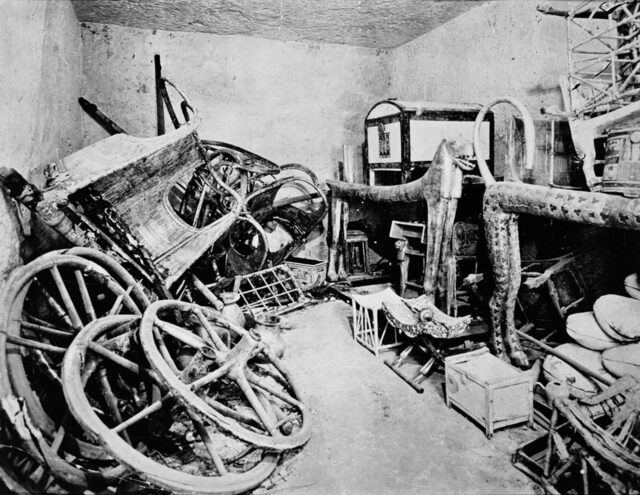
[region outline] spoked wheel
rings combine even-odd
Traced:
[[[300,396],[287,371],[268,346],[262,343],[243,328],[229,321],[211,309],[179,301],[158,301],[150,306],[144,314],[140,330],[140,341],[151,365],[168,389],[175,390],[177,399],[190,410],[216,425],[219,429],[253,445],[279,451],[300,447],[310,438],[310,417],[308,409],[301,403]],[[175,324],[176,313],[180,315],[181,324]]]
[[[49,469],[43,467],[44,461],[24,449],[21,441],[9,425],[5,423],[0,428],[0,493],[68,493],[68,486],[59,484],[51,474]]]
[[[109,255],[95,249],[83,247],[74,247],[66,250],[58,251],[61,254],[75,255],[84,258],[97,264],[103,268],[126,290],[130,292],[131,297],[139,308],[143,310],[151,303],[141,284],[115,259]]]
[[[175,492],[202,493],[240,493],[256,487],[270,475],[276,467],[277,454],[263,452],[220,432],[217,428],[199,418],[173,398],[173,391],[166,389],[155,373],[140,363],[145,362],[144,354],[136,340],[134,332],[113,337],[109,335],[121,325],[138,320],[125,316],[112,316],[97,320],[86,326],[74,340],[65,357],[62,378],[65,397],[72,414],[94,440],[103,444],[110,454],[117,459],[145,483],[151,483]]]
[[[131,298],[132,287],[124,288],[111,277],[101,266],[84,258],[56,253],[48,253],[14,272],[7,284],[3,304],[1,321],[5,329],[0,335],[0,387],[5,415],[14,417],[10,420],[32,455],[47,464],[55,477],[76,486],[86,487],[93,486],[119,472],[120,466],[112,473],[113,464],[103,450],[87,442],[83,432],[69,414],[66,403],[60,399],[62,395],[60,372],[63,356],[76,333],[87,323],[107,314],[129,314],[140,315],[145,306]],[[24,422],[24,429],[17,426],[18,422]]]

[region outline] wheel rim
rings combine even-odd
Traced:
[[[60,251],[61,254],[75,255],[87,259],[96,263],[106,270],[123,288],[127,289],[131,286],[131,297],[140,309],[146,308],[151,303],[143,289],[141,284],[117,261],[109,255],[95,249],[83,247],[74,247],[66,250]]]
[[[142,307],[138,307],[127,291],[111,277],[97,264],[83,258],[54,252],[42,256],[13,273],[6,286],[2,317],[6,331],[0,335],[0,392],[6,402],[15,396],[23,398],[29,423],[39,432],[34,438],[25,439],[27,448],[36,457],[48,464],[55,477],[77,486],[92,486],[121,472],[121,468],[112,466],[103,450],[85,441],[83,432],[73,421],[56,391],[60,391],[59,367],[65,350],[75,334],[86,322],[96,318],[108,308],[114,312],[122,311],[140,314]],[[95,465],[105,467],[102,473],[82,467],[82,459],[90,459]]]
[[[277,461],[277,454],[254,452],[257,457],[244,466],[236,466],[218,448],[219,432],[214,431],[172,399],[165,388],[160,400],[157,387],[142,387],[143,382],[162,383],[149,369],[129,359],[131,351],[142,357],[142,351],[132,338],[111,349],[111,357],[107,358],[100,338],[129,317],[109,317],[92,322],[81,331],[69,348],[63,363],[63,389],[72,413],[78,422],[117,459],[145,480],[174,491],[201,493],[240,493],[257,486],[274,471]],[[104,407],[101,416],[96,411],[96,403],[100,400],[94,388],[100,378],[99,369],[108,369],[108,381],[121,372],[126,375],[129,386],[134,387],[138,379],[138,389],[147,400],[125,400],[122,388],[117,398],[118,417]],[[181,441],[198,437],[200,444],[193,442],[188,444],[197,460],[179,466],[175,465],[171,454],[160,450],[162,446],[145,444],[150,437],[149,431],[156,431],[155,437],[161,437],[165,449],[175,445],[165,437],[182,431]],[[93,370],[86,371],[86,361],[93,358],[96,363]],[[246,445],[233,440],[232,449],[244,449]],[[135,449],[129,442],[139,447]]]
[[[48,344],[54,348],[50,352],[44,351],[48,357],[58,357],[52,361],[60,365],[65,348],[85,322],[93,320],[109,311],[116,313],[122,311],[140,315],[143,308],[139,308],[126,291],[98,265],[85,259],[74,256],[51,253],[39,258],[21,269],[10,279],[4,306],[8,313],[4,319],[7,333],[0,345],[0,353],[6,356],[7,370],[14,391],[26,401],[33,420],[47,434],[53,434],[51,419],[44,409],[29,382],[30,378],[24,362],[23,351],[37,340],[31,335],[36,335],[48,340]],[[68,275],[71,270],[75,276],[81,276],[92,308],[81,310],[73,301],[69,307],[69,300],[74,292]],[[53,299],[54,303],[67,316],[36,314],[25,314],[25,309],[33,309],[34,305],[45,302],[48,307],[47,295]],[[62,282],[69,296],[66,301],[51,289]],[[22,338],[30,336],[24,344],[9,342],[16,338]],[[58,272],[58,281],[53,281],[54,276],[49,277],[49,273]],[[28,325],[30,334],[24,334],[24,325]],[[46,328],[66,335],[51,334]],[[15,352],[16,347],[20,347],[20,352]],[[42,331],[45,335],[36,333]]]
[[[140,340],[150,364],[167,387],[177,392],[177,400],[224,431],[250,444],[278,451],[299,447],[308,441],[310,434],[310,416],[308,410],[300,401],[300,395],[288,372],[269,348],[250,335],[245,329],[231,322],[209,308],[178,301],[158,301],[148,308],[143,317],[140,330]],[[197,334],[172,322],[176,311],[181,312],[182,319],[199,328]],[[224,343],[225,332],[234,338],[234,344]],[[187,355],[186,361],[181,359],[181,353]]]

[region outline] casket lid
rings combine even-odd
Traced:
[[[390,99],[383,100],[375,104],[370,110],[367,115],[366,120],[370,120],[389,116],[396,115],[402,112],[410,112],[419,115],[427,111],[478,111],[482,108],[480,104],[459,103],[450,103],[423,101],[413,101],[405,100]]]

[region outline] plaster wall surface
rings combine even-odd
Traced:
[[[80,28],[70,1],[0,0],[0,68],[0,85],[4,95],[0,102],[0,148],[2,152],[1,166],[14,168],[28,177],[33,170],[79,149],[82,143],[80,108],[77,103],[82,77],[82,54]],[[19,263],[19,229],[14,220],[14,213],[5,199],[0,201],[0,260],[0,279],[4,279],[8,271]]]
[[[363,141],[363,121],[368,109],[385,94],[388,86],[385,51],[344,45],[291,42],[242,36],[223,36],[211,34],[138,29],[105,24],[82,23],[84,72],[83,95],[124,128],[127,133],[140,136],[152,136],[157,133],[153,57],[160,53],[164,75],[178,84],[190,98],[201,113],[200,137],[235,144],[280,164],[299,163],[311,168],[322,181],[336,175],[344,144],[360,145]],[[86,146],[108,135],[90,117],[83,115],[83,142]],[[327,254],[323,235],[307,243],[299,255],[323,259]],[[170,120],[165,117],[167,129],[171,128]]]
[[[537,1],[499,1],[481,6],[392,51],[389,64],[391,91],[399,97],[443,101],[479,103],[483,104],[496,97],[509,95],[519,98],[533,112],[544,106],[554,104],[563,107],[557,77],[567,74],[568,66],[566,47],[566,24],[563,18],[541,14],[536,11]]]
[[[101,24],[85,23],[82,29],[84,57],[84,75],[83,94],[117,122],[130,134],[148,136],[156,134],[155,98],[153,57],[157,52],[161,57],[164,75],[175,81],[193,101],[202,114],[201,138],[225,141],[245,148],[281,164],[294,162],[309,166],[322,180],[333,176],[342,157],[342,144],[361,144],[363,119],[368,109],[386,89],[388,78],[384,73],[386,52],[370,49],[340,45],[292,42],[236,36],[224,36],[202,33],[155,31]],[[83,141],[86,146],[106,136],[102,129],[85,116]]]
[[[496,1],[481,6],[392,51],[389,59],[390,93],[399,98],[446,102],[460,102],[485,104],[498,97],[514,96],[524,103],[535,118],[541,118],[540,107],[554,105],[563,108],[558,79],[568,71],[566,24],[563,18],[540,14],[535,10],[539,2],[527,0],[513,1]],[[505,161],[506,147],[500,144],[505,142],[506,121],[499,115],[509,111],[509,107],[499,106],[494,109],[496,115],[496,168]],[[556,8],[572,8],[570,2],[553,2]]]
[[[344,144],[360,145],[363,141],[363,121],[368,109],[379,100],[390,97],[447,102],[485,103],[499,96],[511,95],[520,98],[536,116],[541,106],[562,105],[557,77],[567,72],[565,20],[536,13],[537,1],[499,1],[481,5],[407,44],[388,51],[341,45],[283,41],[242,36],[142,29],[97,23],[82,23],[84,73],[82,90],[84,95],[131,134],[149,137],[156,134],[153,56],[157,53],[162,56],[163,74],[177,82],[191,98],[202,114],[200,137],[233,143],[280,163],[299,163],[309,166],[323,180],[335,176]],[[506,119],[497,116],[496,168],[499,173],[506,156]],[[89,116],[83,115],[83,145],[89,145],[107,135]],[[320,238],[307,250],[307,254],[323,257],[325,248]]]

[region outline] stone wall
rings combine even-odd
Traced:
[[[90,23],[79,25],[69,1],[1,0],[4,15],[0,21],[2,80],[6,96],[0,103],[4,118],[0,126],[0,142],[6,159],[2,165],[14,167],[29,175],[32,170],[106,136],[105,132],[79,109],[76,99],[81,93],[133,135],[150,136],[155,134],[155,108],[153,54],[160,53],[165,75],[177,81],[202,112],[201,138],[232,142],[280,163],[298,162],[311,167],[323,180],[335,176],[344,144],[362,144],[365,112],[376,102],[387,97],[457,102],[485,102],[499,95],[513,95],[521,98],[534,113],[542,106],[562,103],[556,79],[567,71],[564,20],[536,14],[534,1],[500,1],[477,7],[415,40],[390,51],[336,45],[183,32],[157,31]],[[0,226],[6,233],[0,247],[6,255],[0,263],[0,275],[19,262],[18,249],[19,230],[5,201],[0,204]],[[323,245],[312,249],[321,255]]]
[[[524,103],[535,118],[541,118],[540,108],[553,105],[563,108],[558,79],[568,72],[566,22],[563,18],[540,14],[536,10],[538,2],[529,0],[505,1],[492,2],[479,7],[392,51],[389,61],[390,92],[399,98],[446,102],[485,104],[498,97],[514,96]],[[500,116],[509,113],[508,106],[495,107],[497,115],[496,132],[496,171],[500,173],[506,159],[506,120]],[[571,7],[570,2],[554,2],[554,7],[561,9]]]
[[[526,0],[490,2],[468,12],[393,51],[389,67],[391,91],[399,97],[442,101],[484,103],[495,97],[509,95],[519,98],[534,112],[542,106],[553,104],[562,106],[558,77],[567,73],[568,67],[566,47],[566,23],[563,18],[540,14],[536,10],[538,2]],[[554,2],[554,7],[561,8],[565,2]]]
[[[288,42],[239,36],[220,36],[211,34],[144,30],[103,24],[83,23],[82,32],[85,64],[83,94],[121,125],[128,133],[144,136],[154,135],[156,128],[153,55],[160,53],[164,75],[177,82],[191,98],[202,114],[200,137],[233,143],[280,163],[300,163],[310,167],[322,180],[333,176],[342,157],[342,145],[362,143],[364,114],[387,88],[388,78],[384,71],[386,53],[375,50],[341,45]],[[84,144],[88,145],[107,134],[86,116],[84,122]]]
[[[4,96],[0,100],[0,148],[2,155],[0,166],[15,168],[28,177],[38,167],[60,158],[80,148],[82,144],[80,109],[77,102],[82,78],[82,51],[79,25],[70,1],[2,0],[0,6],[2,13],[0,17],[0,84]],[[3,198],[0,202],[0,230],[3,234],[0,238],[0,278],[4,280],[8,271],[20,262],[18,245],[20,237],[20,230],[10,204]]]

